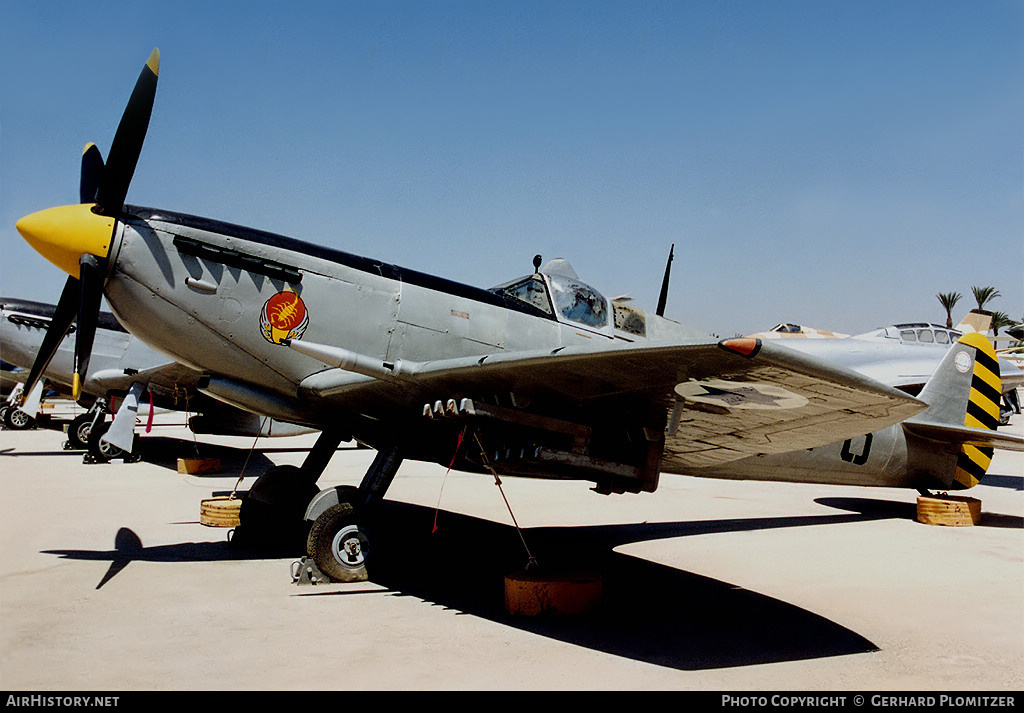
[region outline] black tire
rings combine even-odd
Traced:
[[[130,455],[118,447],[101,440],[101,437],[106,433],[111,425],[105,422],[101,422],[96,424],[90,431],[88,439],[88,450],[91,456],[98,462],[105,462],[116,459],[123,458],[128,458]]]
[[[3,423],[8,429],[15,430],[25,430],[30,428],[35,424],[35,419],[19,409],[12,406],[7,409],[3,416]]]
[[[308,539],[311,556],[319,570],[336,582],[347,582],[364,581],[368,579],[367,565],[370,551],[369,538],[364,527],[359,521],[351,504],[343,502],[333,506],[320,515],[312,525]]]
[[[87,414],[80,415],[74,419],[68,427],[67,432],[68,440],[73,450],[87,450],[89,447],[89,436],[92,425],[94,414]]]
[[[338,496],[339,503],[348,503],[354,512],[356,503],[361,502],[361,496],[358,488],[350,485],[335,486]],[[311,523],[306,523],[310,525],[307,531],[306,548],[306,554],[312,559],[315,547],[312,537],[313,533]]]

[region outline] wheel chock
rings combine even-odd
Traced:
[[[919,496],[917,500],[917,520],[925,524],[947,526],[971,526],[979,524],[981,520],[981,501],[972,497],[943,494]]]
[[[141,462],[141,453],[134,453],[121,457],[106,459],[108,458],[99,458],[92,453],[87,451],[83,455],[82,464],[127,464]]]
[[[179,458],[177,461],[177,472],[180,474],[206,474],[219,472],[221,467],[221,463],[219,459],[213,458]]]
[[[201,501],[200,516],[200,524],[211,527],[238,527],[240,523],[241,498],[234,495],[216,496]]]
[[[553,615],[572,616],[591,613],[599,606],[602,592],[602,580],[600,575],[588,573],[558,574],[525,572],[505,576],[505,608],[509,614],[523,616]]]
[[[291,564],[292,583],[299,585],[307,585],[328,584],[332,583],[331,578],[321,572],[311,557],[303,557]]]

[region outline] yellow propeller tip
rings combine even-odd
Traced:
[[[160,54],[158,48],[154,48],[146,64],[146,65],[154,74],[158,76],[159,70]]]

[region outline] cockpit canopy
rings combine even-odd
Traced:
[[[876,329],[860,337],[869,337],[895,339],[905,343],[918,343],[947,345],[955,342],[963,335],[960,331],[947,328],[941,325],[930,323],[904,323]]]
[[[559,321],[576,324],[593,331],[610,332],[612,327],[640,336],[647,334],[645,320],[641,311],[611,302],[595,289],[581,280],[567,261],[560,257],[549,261],[535,273],[492,288],[492,292],[522,302]],[[614,326],[611,322],[610,316],[614,311],[615,317]]]
[[[769,330],[768,331],[780,333],[793,333],[797,334],[802,333],[803,329],[800,325],[789,323],[781,323],[776,325]]]

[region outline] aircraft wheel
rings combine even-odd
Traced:
[[[35,420],[23,411],[17,408],[9,407],[3,416],[3,423],[8,429],[17,430],[24,430],[33,427]]]
[[[261,544],[273,544],[290,546],[296,542],[301,543],[305,533],[304,517],[306,508],[319,489],[315,484],[308,483],[306,478],[297,466],[285,465],[273,467],[256,480],[242,501],[239,513],[239,527],[233,542]]]
[[[104,462],[117,459],[131,456],[120,448],[100,439],[106,433],[111,424],[103,423],[98,423],[95,427],[90,429],[87,446],[90,455],[98,462]]]
[[[368,578],[366,566],[369,554],[369,540],[363,526],[356,517],[352,505],[345,501],[329,508],[314,521],[308,539],[308,553],[320,570],[336,582],[347,582],[364,581]]]
[[[0,406],[0,424],[2,424],[10,407],[6,404]]]
[[[67,430],[68,439],[73,449],[78,450],[87,450],[89,447],[89,436],[92,425],[93,415],[89,414],[81,414],[72,421]]]

